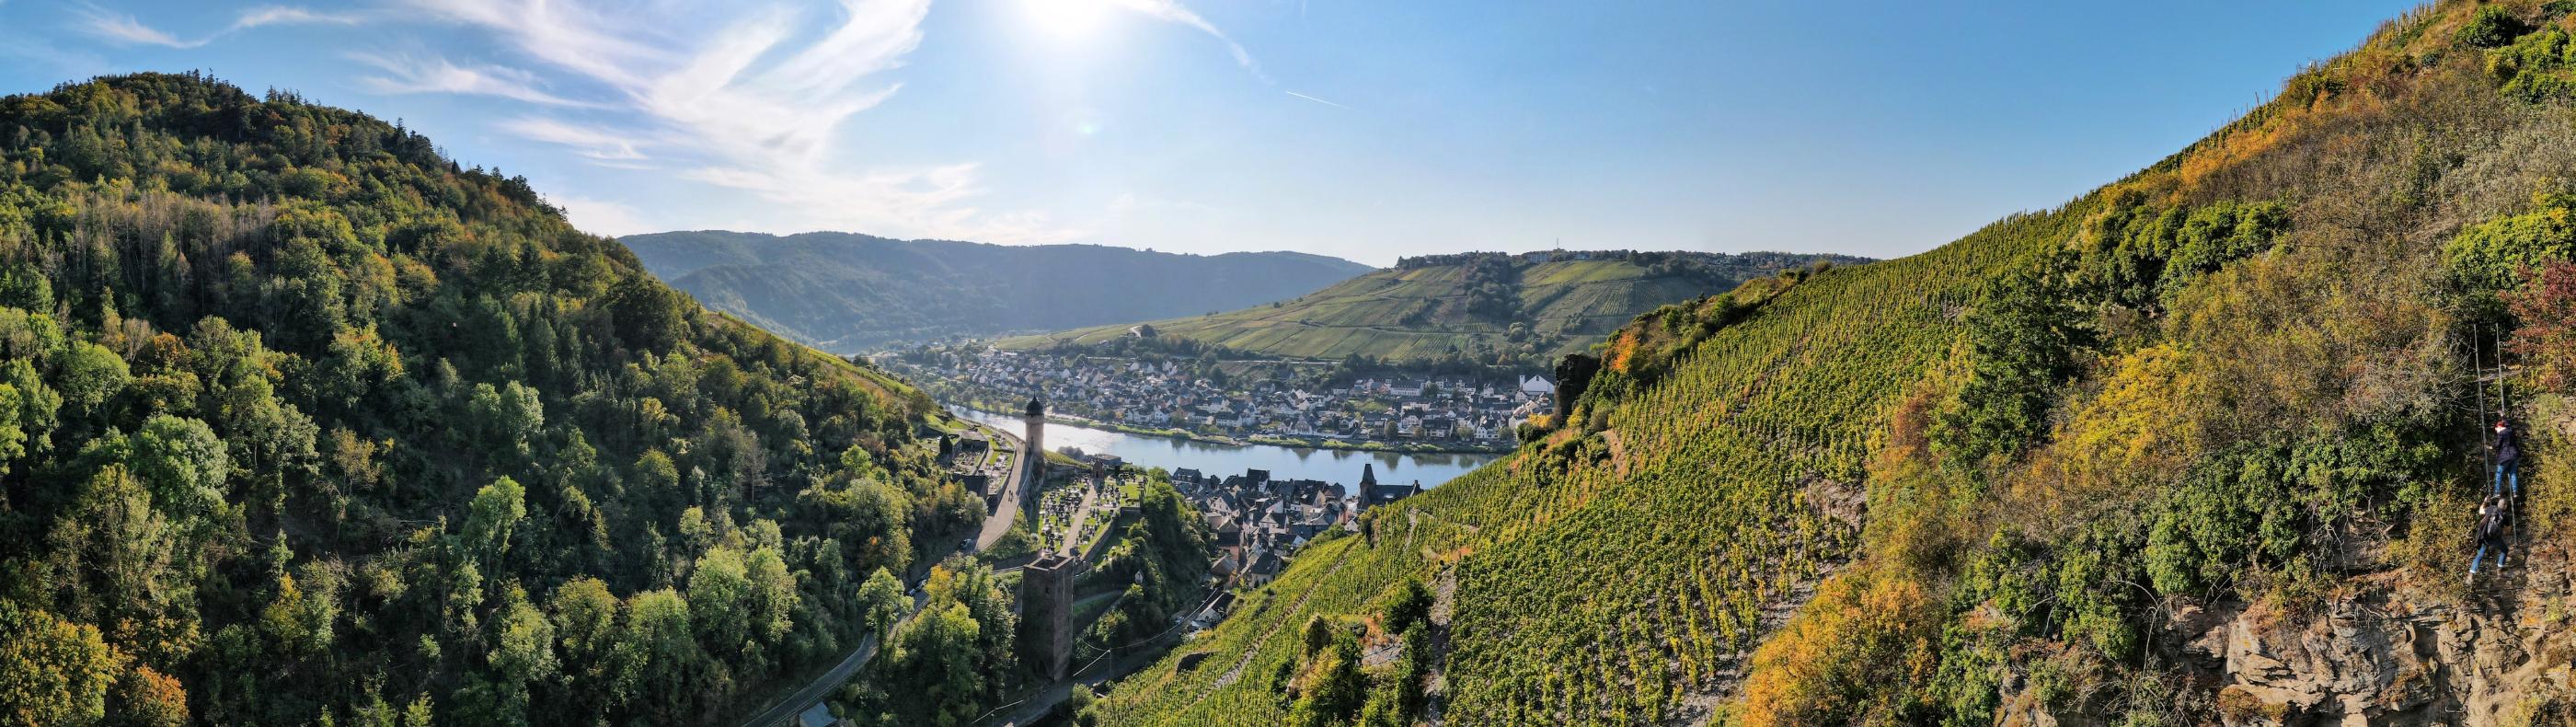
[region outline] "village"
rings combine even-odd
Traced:
[[[1035,396],[1048,399],[1057,416],[1147,434],[1173,434],[1332,448],[1374,448],[1456,451],[1505,451],[1515,445],[1514,426],[1549,407],[1555,384],[1541,376],[1520,377],[1517,382],[1481,382],[1462,377],[1358,378],[1350,381],[1291,383],[1269,380],[1219,382],[1178,362],[986,349],[935,367],[893,358],[887,364],[933,388],[942,400],[961,402],[1008,402]]]
[[[1373,466],[1364,463],[1356,493],[1339,483],[1307,479],[1274,479],[1265,470],[1249,469],[1243,474],[1218,476],[1187,468],[1170,472],[1171,484],[1205,520],[1217,551],[1209,574],[1222,585],[1221,592],[1266,587],[1304,546],[1334,529],[1358,530],[1358,513],[1418,493],[1423,489],[1419,482],[1399,485],[1378,483]],[[1189,615],[1194,629],[1204,629],[1223,616],[1233,599],[1221,595],[1200,613]]]

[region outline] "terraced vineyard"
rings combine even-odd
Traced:
[[[1379,547],[1351,538],[1300,556],[1294,569],[1201,644],[1180,649],[1215,652],[1207,663],[1231,663],[1256,630],[1313,613],[1351,613],[1398,582],[1454,563],[1458,587],[1446,681],[1452,724],[1627,723],[1670,712],[1755,644],[1754,625],[1765,603],[1847,554],[1857,535],[1849,526],[1806,507],[1800,487],[1811,482],[1856,483],[1869,436],[1910,383],[1954,343],[1959,325],[1951,313],[1974,300],[1982,282],[2048,248],[2081,212],[2074,209],[2007,220],[1954,245],[1909,259],[1834,269],[1788,283],[1750,316],[1700,342],[1657,382],[1640,355],[1602,375],[1586,398],[1636,456],[1622,475],[1603,436],[1574,429],[1374,516]],[[1165,663],[1122,686],[1108,701],[1115,724],[1276,724],[1285,707],[1263,680],[1249,679],[1211,689],[1206,674],[1177,674]],[[1422,543],[1403,544],[1404,508],[1425,513]],[[1286,657],[1277,645],[1253,651],[1251,674]],[[1289,611],[1274,604],[1309,590],[1334,594]],[[1328,574],[1322,562],[1347,560]]]
[[[2497,398],[2473,394],[2472,360],[2576,371],[2564,320],[2576,306],[2576,151],[2566,144],[2576,120],[2576,2],[2442,2],[2389,23],[2352,53],[2299,71],[2278,98],[2163,162],[2050,211],[2013,216],[1941,248],[1906,259],[1752,281],[1731,294],[1639,315],[1590,361],[1570,358],[1559,377],[1578,403],[1510,457],[1368,517],[1377,538],[1324,545],[1186,654],[1251,666],[1231,683],[1162,663],[1121,685],[1098,709],[1113,724],[1387,724],[1351,710],[1318,718],[1308,692],[1330,682],[1257,678],[1293,656],[1263,634],[1319,614],[1359,620],[1407,579],[1455,580],[1430,710],[1448,724],[2029,724],[2562,723],[2576,706],[2563,684],[2563,629],[2420,623],[2451,647],[2374,686],[2332,680],[2387,665],[2355,608],[2424,614],[2470,609],[2503,622],[2562,619],[2571,468],[2524,476],[2535,518],[2517,567],[2463,588],[2463,531],[2486,484],[2476,438]],[[2553,449],[2569,442],[2570,376],[2515,378],[2518,411]],[[2247,641],[2303,661],[2245,668],[2225,653]],[[1439,528],[1429,549],[1394,538],[1417,512]]]
[[[1505,264],[1440,263],[1407,265],[1366,274],[1284,303],[1217,314],[1150,322],[1158,335],[1186,338],[1259,355],[1315,359],[1342,359],[1356,354],[1393,361],[1419,361],[1460,354],[1481,360],[1515,357],[1536,362],[1595,344],[1640,313],[1661,305],[1721,292],[1749,279],[1822,260],[1842,265],[1863,262],[1860,258],[1759,253],[1737,256],[1655,253],[1711,262],[1695,265],[1658,265],[1641,257],[1613,257],[1614,253],[1585,253],[1593,259],[1536,261],[1522,255]],[[1032,348],[1067,342],[1094,343],[1129,335],[1130,323],[1001,340],[1002,348]]]

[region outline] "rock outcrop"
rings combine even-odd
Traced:
[[[2229,604],[2177,609],[2162,635],[2180,640],[2182,664],[2195,681],[2215,688],[2219,715],[2230,726],[2363,725],[2499,725],[2562,724],[2569,706],[2571,655],[2576,655],[2576,635],[2568,631],[2571,604],[2565,576],[2553,571],[2509,571],[2511,583],[2459,597],[2413,588],[2391,573],[2348,579],[2340,594],[2308,613],[2288,613],[2263,605]]]

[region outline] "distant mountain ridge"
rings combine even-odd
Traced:
[[[783,236],[729,231],[684,231],[629,236],[621,239],[655,275],[698,298],[704,305],[836,353],[854,353],[893,342],[1069,328],[1227,310],[1284,300],[1375,269],[1333,257],[1291,252],[1240,252],[1206,256],[1082,244],[1015,246],[939,240],[900,240],[853,233],[819,232]]]
[[[1540,362],[1599,342],[1643,312],[1668,304],[1728,291],[1749,280],[1822,263],[1849,265],[1871,262],[1867,257],[1771,252],[1725,253],[1554,250],[1522,253],[1479,252],[1404,258],[1393,268],[1374,271],[1274,306],[1264,305],[1218,314],[1151,321],[1155,335],[1188,339],[1255,354],[1301,358],[1336,359],[1357,355],[1396,362],[1460,361],[1478,363]],[[1133,322],[1003,340],[1002,348],[1039,347],[1061,342],[1094,343],[1125,335]]]

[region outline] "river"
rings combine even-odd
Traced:
[[[1241,474],[1246,468],[1267,470],[1278,479],[1311,479],[1356,486],[1364,463],[1373,464],[1379,481],[1390,484],[1418,481],[1426,487],[1437,486],[1499,457],[1493,454],[1407,453],[1297,448],[1268,445],[1233,445],[1133,434],[1051,421],[1046,424],[1043,445],[1052,450],[1070,446],[1089,452],[1106,452],[1141,466],[1159,466],[1171,470],[1190,468],[1211,475]],[[951,405],[948,409],[959,416],[1022,435],[1022,425],[1018,417],[998,415]]]

